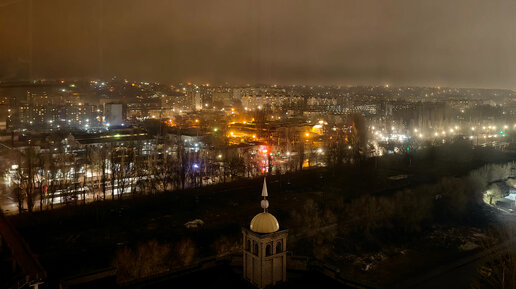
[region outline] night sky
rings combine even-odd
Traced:
[[[311,1],[291,0],[160,1],[150,0],[33,0],[31,17],[28,0],[0,0],[0,80],[29,79],[31,57],[33,78],[55,78],[110,77],[114,75],[138,80],[175,82],[180,81],[289,84],[295,83],[353,85],[360,84],[425,85],[438,86],[516,88],[516,1],[484,0],[380,0],[376,1],[362,0]],[[30,51],[30,27],[32,27],[32,58]]]

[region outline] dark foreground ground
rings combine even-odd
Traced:
[[[240,226],[247,226],[254,215],[260,211],[259,204],[262,179],[240,181],[190,190],[163,193],[158,195],[128,197],[122,200],[98,202],[82,206],[71,206],[49,211],[10,217],[49,273],[49,286],[55,286],[64,277],[123,264],[119,278],[126,281],[139,276],[133,272],[135,267],[146,266],[150,271],[171,270],[194,263],[200,258],[231,253],[240,248]],[[421,271],[427,271],[453,260],[476,252],[464,252],[438,245],[430,236],[433,231],[445,232],[453,227],[479,227],[482,231],[493,220],[483,220],[484,213],[479,209],[477,218],[466,218],[459,223],[439,221],[439,227],[432,226],[433,219],[423,220],[419,232],[396,233],[402,237],[389,241],[391,234],[380,232],[373,227],[371,231],[372,236],[387,236],[381,243],[353,247],[349,244],[360,243],[362,236],[341,228],[346,224],[345,205],[364,195],[391,197],[398,191],[436,182],[445,177],[460,177],[488,163],[505,163],[515,159],[515,155],[487,150],[444,148],[429,150],[408,156],[390,156],[332,170],[324,168],[298,172],[290,175],[268,176],[270,211],[278,218],[281,227],[289,229],[289,250],[292,254],[314,257],[339,267],[348,274],[348,278],[389,287],[397,287],[401,280]],[[362,268],[367,262],[354,266],[358,256],[372,256],[383,247],[394,250],[386,263],[376,262],[371,270]],[[135,258],[157,250],[163,253],[147,264],[132,264]],[[202,219],[205,225],[197,229],[186,229],[184,223],[195,219]],[[191,280],[203,282],[204,278],[190,277],[176,284],[187,283]],[[407,175],[401,179],[391,178],[399,175]],[[232,273],[214,272],[216,276]],[[167,283],[158,288],[169,288]],[[327,248],[320,253],[318,248]],[[331,235],[321,239],[320,235]]]
[[[138,288],[143,289],[147,289],[154,288],[158,289],[179,288],[235,288],[252,289],[256,287],[241,278],[242,272],[229,266],[220,266],[215,268],[209,269],[172,279],[165,279],[157,280],[148,284],[140,284],[129,288],[134,289]],[[298,289],[321,288],[335,289],[338,288],[350,288],[318,272],[306,272],[288,271],[288,281],[284,283],[279,283],[274,287],[279,289],[300,288]]]
[[[175,288],[179,289],[202,288],[233,288],[252,289],[256,287],[241,277],[242,273],[241,269],[228,265],[221,265],[216,267],[203,270],[177,277],[163,277],[145,281],[139,282],[121,287],[116,284],[114,278],[106,278],[70,287],[70,289],[85,289],[89,288],[102,289],[114,289],[118,288],[133,289],[167,289]],[[304,271],[288,271],[288,280],[285,282],[277,283],[273,288],[282,289],[287,289],[294,288],[298,289],[321,288],[333,289],[340,288],[352,288],[318,272],[312,271],[308,272]]]

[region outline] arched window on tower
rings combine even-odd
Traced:
[[[283,250],[282,246],[282,242],[280,240],[278,243],[277,241],[276,248],[276,254],[281,253]]]
[[[246,250],[249,251],[251,250],[251,240],[248,239],[247,241]]]
[[[269,243],[267,246],[266,244],[266,256],[271,256],[272,254],[272,247]]]
[[[258,244],[255,244],[254,247],[254,252],[252,252],[256,255],[260,254],[259,253],[259,248]]]

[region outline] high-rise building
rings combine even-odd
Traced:
[[[105,106],[105,122],[109,124],[109,126],[115,127],[117,126],[121,126],[124,121],[124,109],[123,104],[119,103],[106,103]]]
[[[7,129],[7,125],[9,114],[9,110],[7,104],[0,104],[0,130],[4,130]]]
[[[202,100],[201,95],[199,91],[196,91],[194,97],[194,106],[197,111],[202,109]]]

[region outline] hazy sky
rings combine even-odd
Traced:
[[[32,0],[32,13],[28,0],[0,0],[0,79],[28,79],[31,59],[34,78],[69,78],[109,76],[115,75],[141,80],[156,80],[172,82],[186,80],[208,82],[273,83],[371,84],[422,85],[516,88],[516,0],[484,0],[357,0],[313,1],[291,0],[160,1],[152,0]],[[30,52],[30,27],[32,27],[32,58]]]

